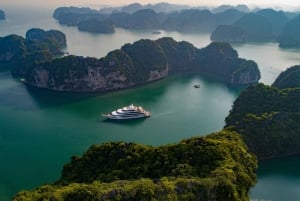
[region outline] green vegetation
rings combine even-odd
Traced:
[[[256,83],[260,78],[260,73],[257,65],[254,61],[238,58],[238,52],[232,48],[229,43],[218,42],[214,42],[202,49],[197,52],[194,66],[198,66],[197,71],[203,73],[211,75],[227,83],[235,85],[247,85],[252,83]]]
[[[171,38],[162,38],[155,41],[147,39],[137,41],[132,44],[125,44],[121,49],[110,52],[107,56],[100,59],[71,56],[61,58],[45,63],[39,63],[28,71],[25,78],[28,84],[44,88],[63,91],[92,92],[98,91],[99,92],[120,89],[142,84],[160,79],[165,77],[170,73],[197,73],[214,76],[217,80],[236,85],[245,85],[257,82],[260,78],[260,72],[255,62],[239,58],[237,53],[228,43],[212,43],[205,48],[198,49],[188,42],[177,42]]]
[[[274,39],[278,40],[279,35],[281,34],[283,29],[285,25],[288,21],[289,19],[283,11],[278,11],[271,9],[262,9],[258,11],[257,10],[256,14],[265,17],[272,25],[272,33],[275,38]]]
[[[300,147],[299,143],[300,137],[299,133],[300,131],[300,88],[294,88],[280,89],[260,84],[250,86],[250,87],[243,91],[234,103],[233,107],[229,115],[226,119],[226,128],[230,128],[241,134],[250,151],[251,151],[257,155],[259,159],[276,157],[298,153],[300,152]],[[284,86],[282,82],[280,86]]]
[[[20,36],[15,35],[11,35],[4,37],[0,37],[0,69],[4,66],[10,65],[12,73],[15,74],[23,75],[31,68],[39,63],[49,61],[53,59],[57,56],[62,55],[61,49],[66,46],[66,40],[65,36],[62,32],[54,30],[47,31],[47,32],[40,29],[29,29],[26,34],[26,39]]]
[[[78,26],[82,21],[99,19],[97,20],[111,20],[115,26],[127,29],[147,29],[145,30],[161,29],[185,32],[195,31],[200,32],[210,32],[217,26],[223,24],[231,24],[245,14],[240,11],[233,9],[226,10],[220,13],[213,14],[209,10],[191,9],[186,9],[175,12],[163,12],[166,10],[176,10],[177,5],[172,8],[163,9],[168,5],[162,3],[154,5],[150,4],[143,6],[139,4],[133,4],[119,10],[116,7],[112,13],[112,10],[105,12],[103,12],[87,8],[65,7],[57,8],[53,15],[58,21],[61,24],[72,26]],[[90,30],[97,29],[96,24]]]
[[[246,15],[245,15],[238,20],[233,24],[233,26],[238,27],[245,31],[246,35],[247,41],[268,41],[273,39],[272,29],[272,25],[270,21],[268,21],[268,19],[263,16],[251,13]]]
[[[95,33],[113,33],[115,32],[114,25],[111,20],[103,20],[93,19],[89,19],[87,20],[81,21],[78,25],[78,29],[82,31],[85,31]]]
[[[62,177],[55,184],[42,186],[31,192],[25,191],[18,193],[13,199],[14,201],[31,200],[143,200],[185,200],[240,201],[248,201],[248,190],[256,183],[256,178],[255,171],[257,167],[257,162],[255,156],[249,153],[239,134],[224,129],[223,131],[209,135],[205,137],[197,137],[181,141],[180,143],[157,147],[121,142],[112,142],[99,145],[94,145],[81,157],[73,156],[71,162],[65,165],[62,172]]]
[[[34,28],[29,30],[26,33],[26,41],[33,43],[37,43],[41,46],[44,45],[46,49],[47,47],[51,53],[55,55],[63,54],[61,50],[62,48],[66,47],[66,38],[65,34],[57,30],[53,30],[45,31],[41,29]]]
[[[300,15],[297,16],[297,17],[287,22],[283,30],[279,40],[279,46],[283,48],[295,48],[300,47]]]
[[[283,11],[276,11],[272,9],[263,9],[256,12],[257,13],[252,13],[246,14],[241,17],[233,23],[229,25],[228,24],[220,25],[212,32],[211,36],[211,40],[215,41],[232,42],[236,43],[253,42],[278,41],[281,33],[284,27],[288,21],[288,18]]]
[[[213,41],[224,42],[228,42],[241,43],[246,42],[246,33],[242,28],[231,25],[220,25],[213,31],[210,37],[211,40]]]
[[[169,71],[173,73],[185,71],[189,71],[192,67],[192,61],[194,60],[196,51],[197,50],[192,44],[185,41],[178,42],[173,39],[174,38],[168,37],[163,37],[165,38],[161,38],[156,41],[162,48],[168,60]]]
[[[282,89],[287,88],[291,88],[300,87],[300,66],[298,65],[297,65],[289,68],[285,71],[281,73],[272,85],[274,87],[276,87]]]
[[[138,83],[143,83],[149,80],[149,75],[150,77],[149,71],[157,71],[159,72],[167,69],[167,59],[164,53],[164,51],[159,45],[157,42],[149,40],[140,40],[132,44],[128,44],[124,45],[121,49],[122,51],[126,52],[131,59],[133,63],[133,67],[132,72],[133,77],[132,81]]]

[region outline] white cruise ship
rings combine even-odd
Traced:
[[[110,113],[106,114],[102,114],[102,116],[107,118],[110,119],[118,120],[133,119],[150,117],[151,116],[150,112],[145,110],[140,106],[136,106],[132,104],[131,105],[118,109]]]

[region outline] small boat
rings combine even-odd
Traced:
[[[161,31],[153,31],[152,33],[153,35],[157,35],[161,34]]]
[[[193,86],[196,88],[200,88],[200,84],[197,84]]]
[[[108,118],[108,119],[117,120],[134,119],[142,118],[146,118],[151,116],[150,112],[145,110],[144,108],[140,106],[136,106],[132,104],[131,105],[118,109],[107,114],[102,114],[102,116]]]

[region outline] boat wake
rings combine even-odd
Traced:
[[[174,111],[168,111],[160,113],[155,114],[155,118],[156,117],[166,116],[174,113],[177,111],[172,110]]]

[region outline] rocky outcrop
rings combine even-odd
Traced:
[[[5,15],[4,11],[0,10],[0,20],[5,20]]]
[[[272,87],[261,84],[255,84],[257,85],[252,85],[243,91],[234,103],[229,115],[226,119],[226,127],[240,133],[245,141],[250,151],[257,155],[259,159],[275,158],[300,153],[300,147],[299,143],[300,137],[299,133],[300,131],[300,88],[298,87],[293,88],[289,86],[289,88],[278,89],[277,87]],[[284,80],[280,83],[281,87],[286,85],[282,82],[291,82],[288,80]],[[294,71],[292,69],[287,71]],[[298,77],[298,84],[299,82],[299,75]]]
[[[54,30],[46,31],[39,29],[29,29],[26,34],[26,39],[20,36],[15,35],[11,35],[3,37],[0,37],[0,68],[4,66],[9,66],[13,74],[24,75],[27,70],[38,63],[49,61],[53,59],[57,56],[62,55],[61,49],[66,46],[66,37],[62,32]]]
[[[56,30],[53,30],[45,31],[41,29],[37,28],[32,28],[26,32],[26,41],[28,41],[30,43],[38,43],[38,44],[47,46],[49,49],[49,51],[55,55],[63,54],[64,53],[60,50],[65,47],[66,47],[67,43],[65,34],[60,31]]]
[[[284,13],[279,11],[275,11],[271,9],[265,9],[259,11],[256,13],[250,13],[243,16],[230,25],[220,25],[212,32],[211,37],[211,41],[218,41],[235,43],[254,42],[279,41],[277,40],[284,26],[287,21],[287,17]]]
[[[90,92],[100,92],[109,91],[126,88],[137,85],[157,80],[166,77],[168,74],[168,65],[167,60],[160,46],[153,41],[147,40],[142,40],[132,44],[124,45],[121,50],[117,50],[110,53],[105,57],[100,59],[92,58],[85,58],[77,56],[69,56],[46,63],[42,64],[37,67],[30,70],[26,75],[26,81],[28,84],[43,88],[61,91]]]
[[[272,25],[270,21],[265,17],[257,14],[256,14],[251,13],[244,16],[238,20],[234,23],[232,24],[236,27],[239,27],[246,32],[247,37],[247,41],[251,42],[252,41],[258,41],[256,42],[264,41],[268,41],[273,40]]]
[[[25,56],[27,48],[26,41],[23,37],[16,35],[8,35],[10,36],[0,37],[0,66],[2,62],[3,63],[13,62],[18,60]]]
[[[241,4],[235,6],[229,5],[224,4],[212,9],[212,12],[215,13],[219,13],[223,12],[227,10],[234,9],[245,13],[250,12],[249,7],[248,9],[247,5]]]
[[[247,36],[244,30],[239,27],[236,27],[232,25],[219,25],[212,33],[210,37],[210,38],[212,41],[223,42],[238,43],[242,43],[246,42]]]
[[[300,47],[300,15],[297,15],[299,16],[289,21],[285,26],[279,39],[279,46],[282,48],[296,48]]]
[[[114,25],[111,20],[106,20],[88,19],[90,20],[82,21],[78,24],[78,29],[81,31],[85,31],[93,33],[114,33],[115,31]]]
[[[202,200],[207,201],[249,201],[249,191],[256,181],[257,160],[253,154],[249,153],[241,137],[237,133],[225,130],[203,137],[196,137],[182,141],[176,144],[172,144],[156,147],[124,142],[110,142],[100,145],[94,145],[81,156],[73,156],[70,162],[64,165],[60,179],[53,184],[42,186],[32,191],[23,191],[18,193],[11,201],[42,200],[52,200],[63,201],[86,200],[92,201],[109,200],[118,200],[122,201],[129,200],[137,200],[144,201],[148,200],[171,201],[181,200],[196,201]]]
[[[198,9],[185,9],[180,11],[169,13],[162,12],[158,9],[166,6],[163,4],[157,4],[157,6],[146,6],[144,7],[139,4],[133,4],[126,9],[125,8],[118,11],[106,13],[86,8],[64,7],[56,9],[53,15],[58,21],[61,24],[71,26],[78,26],[81,22],[89,20],[94,20],[96,19],[100,21],[107,20],[111,20],[115,26],[127,29],[159,29],[172,30],[182,32],[188,32],[192,31],[203,32],[210,32],[215,29],[218,25],[225,24],[231,24],[243,16],[245,13],[235,9],[231,9],[215,14],[206,9],[202,10]]]
[[[280,89],[291,88],[293,88],[300,87],[300,65],[296,65],[289,68],[280,74],[276,79],[272,85],[274,87],[276,87]]]
[[[100,92],[109,91],[126,88],[154,81],[166,77],[170,73],[183,73],[190,72],[213,75],[217,79],[231,84],[240,85],[249,84],[258,82],[260,75],[258,68],[255,62],[239,58],[237,53],[229,44],[223,43],[212,43],[207,47],[202,49],[198,49],[188,42],[177,42],[170,38],[162,38],[155,41],[147,40],[141,40],[131,44],[126,44],[121,49],[109,53],[107,56],[100,59],[92,58],[85,58],[77,56],[69,56],[51,61],[46,63],[40,63],[26,73],[26,82],[31,85],[44,88],[61,91],[88,92]]]
[[[289,20],[285,13],[282,11],[276,11],[272,9],[263,9],[258,11],[257,10],[256,14],[265,17],[272,25],[272,32],[276,40],[278,40],[278,38],[282,32],[285,25],[288,21]]]

